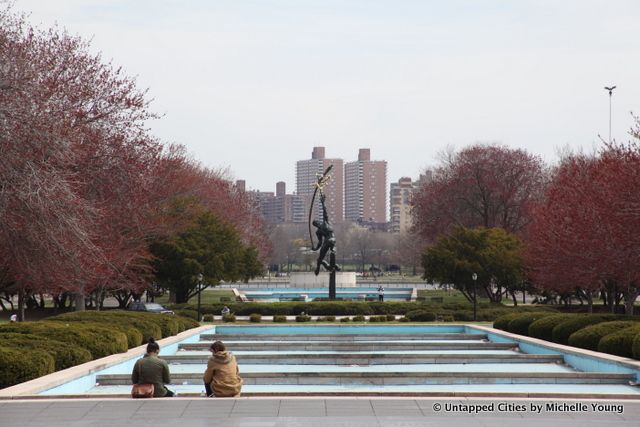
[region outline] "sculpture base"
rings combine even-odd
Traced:
[[[330,272],[322,272],[317,276],[312,272],[304,272],[302,273],[291,273],[290,276],[289,287],[296,288],[329,288]],[[356,287],[356,276],[355,272],[336,272],[336,287],[342,288],[345,287]]]

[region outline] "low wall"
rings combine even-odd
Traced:
[[[329,279],[330,273],[326,272],[322,272],[317,276],[312,272],[302,272],[300,273],[291,273],[290,278],[289,287],[298,288],[320,288],[329,286]],[[347,287],[356,287],[356,276],[355,272],[336,272],[336,287],[344,288]]]

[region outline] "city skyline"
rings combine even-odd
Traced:
[[[47,28],[55,22],[87,40],[92,39],[91,50],[137,78],[140,89],[148,88],[153,110],[165,116],[148,125],[160,140],[184,144],[193,157],[212,169],[228,169],[230,180],[245,179],[249,189],[266,190],[279,180],[294,188],[296,159],[306,158],[309,146],[325,146],[334,157],[349,159],[359,147],[367,146],[389,165],[388,176],[391,183],[404,176],[418,177],[424,169],[437,163],[438,154],[451,145],[459,149],[476,142],[497,143],[538,154],[548,163],[556,162],[558,148],[591,151],[600,145],[599,135],[608,138],[609,98],[604,86],[618,86],[613,94],[612,137],[620,141],[628,140],[627,132],[632,123],[630,111],[640,111],[640,88],[635,77],[640,71],[639,42],[634,29],[640,15],[640,4],[633,1],[525,1],[510,3],[496,1],[355,1],[267,0],[263,2],[142,0],[133,3],[120,0],[59,0],[55,2],[16,0],[15,9],[31,13],[29,21]]]

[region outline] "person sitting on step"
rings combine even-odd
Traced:
[[[203,378],[206,392],[208,397],[239,397],[243,383],[235,356],[230,352],[226,351],[225,345],[220,341],[215,341],[210,348],[212,355],[208,360],[207,367]]]

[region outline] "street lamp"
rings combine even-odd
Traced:
[[[612,93],[616,86],[612,86],[608,87],[605,87],[603,88],[609,92],[610,101],[609,116],[609,143],[611,143],[611,119],[612,115],[611,114],[612,110],[611,106],[612,102],[611,101],[612,97]]]
[[[197,277],[198,281],[198,295],[197,308],[197,312],[198,322],[200,322],[201,318],[201,287],[203,280],[203,276],[200,272]]]
[[[474,301],[473,320],[477,322],[477,274],[474,272],[472,275],[472,279],[474,283]]]

